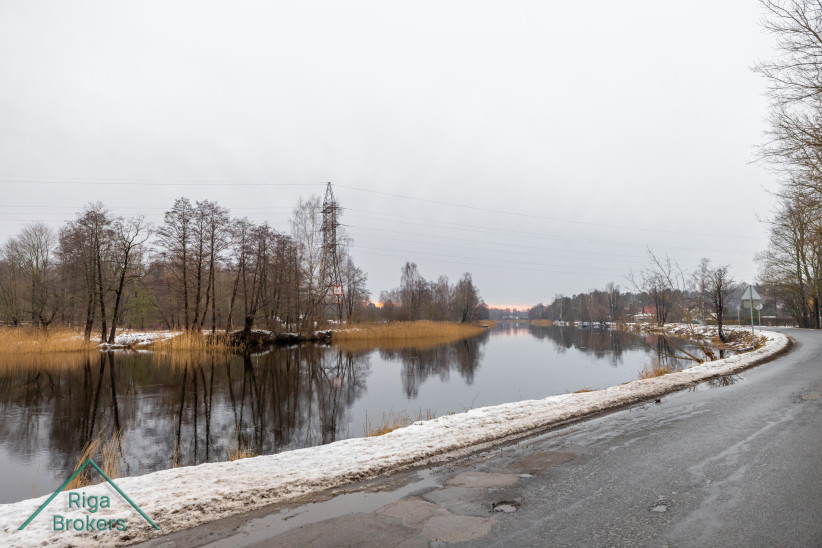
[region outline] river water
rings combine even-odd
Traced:
[[[466,411],[473,408],[588,389],[599,389],[638,378],[639,372],[663,354],[677,353],[661,338],[597,328],[537,327],[522,323],[501,324],[476,337],[445,345],[392,349],[374,349],[307,344],[248,355],[190,354],[173,355],[126,351],[78,355],[74,354],[10,360],[0,363],[0,504],[50,493],[70,475],[86,443],[94,437],[111,440],[114,430],[123,432],[117,449],[121,476],[137,475],[171,467],[227,460],[229,452],[241,447],[253,454],[269,454],[363,435],[369,424],[377,427],[384,417],[424,418]],[[693,363],[670,360],[677,368]],[[694,348],[681,340],[676,343],[693,352]]]

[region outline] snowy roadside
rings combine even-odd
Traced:
[[[733,374],[785,349],[790,341],[780,333],[762,331],[768,342],[758,350],[695,366],[683,371],[591,392],[567,394],[476,409],[468,412],[416,423],[383,436],[343,440],[331,444],[242,460],[171,469],[140,476],[115,480],[118,486],[157,523],[165,534],[303,495],[417,465],[439,461],[566,422],[663,395],[718,376]],[[21,532],[16,530],[48,497],[42,497],[0,506],[0,546],[112,546],[151,538],[159,535],[106,483],[80,489],[88,496],[109,496],[112,505],[90,514],[88,508],[69,508],[69,494],[61,494]],[[126,531],[83,532],[51,530],[56,514],[73,519],[126,519]]]

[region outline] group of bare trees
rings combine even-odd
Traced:
[[[402,267],[400,287],[382,292],[380,298],[384,318],[388,320],[418,320],[422,319],[439,321],[444,320],[467,322],[480,319],[480,311],[484,308],[484,303],[473,281],[470,273],[465,273],[455,285],[451,285],[446,276],[441,276],[435,281],[428,281],[419,273],[416,263],[408,262]]]
[[[339,280],[345,288],[342,301],[329,297],[327,283],[320,278],[320,262],[323,256],[319,198],[301,200],[293,213],[290,234],[278,232],[266,223],[256,224],[245,218],[232,218],[229,210],[214,202],[178,198],[165,214],[163,224],[151,228],[141,216],[129,218],[114,216],[99,202],[87,205],[75,218],[55,231],[43,223],[29,224],[0,247],[0,322],[15,325],[27,323],[46,327],[54,323],[83,327],[87,339],[98,328],[101,341],[113,342],[117,328],[123,325],[140,328],[155,327],[190,330],[242,328],[247,331],[257,324],[272,330],[305,330],[332,314],[353,320],[367,305],[366,275],[355,265],[343,241],[337,248]]]
[[[614,322],[625,322],[634,311],[639,302],[638,296],[628,293],[623,293],[617,285],[609,282],[603,290],[595,289],[569,297],[558,293],[549,305],[539,304],[529,309],[527,318],[531,320],[542,319],[548,319],[556,321],[601,323]]]
[[[740,285],[733,279],[727,265],[712,265],[709,259],[703,258],[696,269],[689,273],[668,257],[660,257],[649,251],[649,266],[636,273],[630,272],[627,277],[634,288],[634,292],[622,292],[619,286],[609,282],[602,290],[596,289],[570,297],[557,294],[550,305],[539,304],[529,309],[529,319],[548,319],[558,321],[603,323],[617,323],[641,319],[662,326],[670,322],[684,322],[690,325],[697,323],[716,323],[719,336],[723,341],[725,336],[722,330],[732,297],[739,291]]]
[[[776,38],[777,53],[776,58],[758,63],[756,70],[767,80],[770,103],[769,128],[765,142],[760,148],[761,158],[780,174],[783,184],[777,194],[777,205],[770,219],[770,238],[767,250],[758,255],[760,278],[775,289],[798,324],[803,327],[822,328],[820,293],[822,284],[822,3],[808,0],[762,0],[766,13],[765,26]]]
[[[691,326],[695,323],[705,323],[709,321],[717,325],[719,338],[725,342],[723,327],[726,310],[729,306],[732,295],[739,290],[740,284],[734,280],[730,273],[728,265],[712,265],[709,259],[703,257],[694,271],[689,273],[668,256],[660,257],[648,249],[648,255],[651,263],[637,274],[629,272],[628,279],[639,294],[647,296],[651,304],[649,310],[658,326],[662,326],[669,321],[681,321]]]

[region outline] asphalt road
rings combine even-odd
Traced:
[[[513,547],[534,546],[822,546],[822,332],[784,330],[797,341],[790,354],[730,378],[627,409],[451,463],[349,487],[344,493],[327,494],[306,503],[274,506],[156,539],[151,546],[424,546],[459,545]]]

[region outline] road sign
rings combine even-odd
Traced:
[[[332,292],[334,296],[342,296],[343,294],[343,286],[341,285],[336,285],[332,286]]]
[[[762,308],[761,297],[755,290],[752,285],[749,285],[742,296],[741,303],[742,307],[751,310],[751,325],[752,349],[756,348],[753,316],[753,310],[755,309],[759,310]]]
[[[742,308],[749,308],[753,307],[755,310],[757,306],[761,306],[761,297],[755,290],[752,286],[748,286],[741,298]]]

